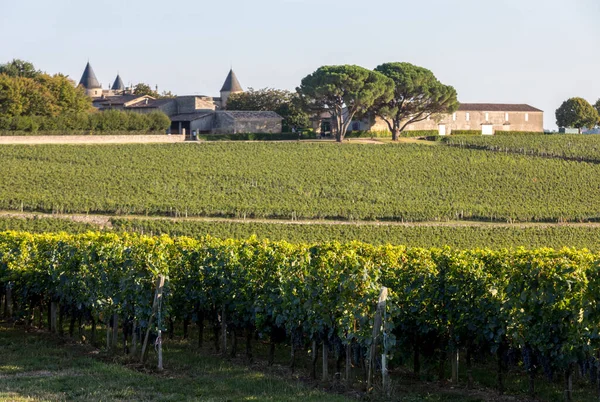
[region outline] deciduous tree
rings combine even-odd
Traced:
[[[5,74],[9,76],[15,77],[19,77],[34,78],[41,74],[41,72],[35,69],[32,63],[28,62],[18,59],[13,59],[11,62],[0,65],[0,74]]]
[[[593,128],[598,122],[599,118],[598,111],[588,102],[582,98],[575,97],[567,100],[556,110],[556,122],[559,127],[570,127],[577,128],[581,134],[583,128]]]
[[[301,85],[297,90],[306,109],[314,113],[320,113],[325,112],[329,113],[333,120],[336,139],[339,142],[343,141],[348,128],[355,115],[366,112],[375,104],[389,101],[393,95],[394,84],[391,79],[378,72],[369,70],[355,65],[340,65],[338,66],[324,66],[302,79]]]
[[[374,69],[394,81],[394,93],[391,99],[378,102],[374,105],[372,112],[384,120],[392,133],[392,139],[396,141],[403,130],[410,124],[424,120],[433,115],[440,114],[452,113],[458,109],[457,92],[453,87],[441,83],[430,70],[407,63],[394,62],[381,65]]]

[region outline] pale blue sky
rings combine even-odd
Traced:
[[[581,96],[594,103],[600,96],[600,0],[396,0],[256,0],[252,1],[132,0],[30,0],[26,1],[0,0],[0,63],[19,58],[33,62],[37,68],[51,73],[63,72],[78,81],[88,58],[104,88],[120,73],[125,83],[145,82],[180,95],[191,94],[217,95],[231,64],[243,87],[294,89],[305,75],[326,64],[355,64],[371,68],[388,61],[404,61],[430,68],[443,83],[455,86],[461,102],[527,103],[545,110],[545,128],[555,128],[554,110],[568,97]]]

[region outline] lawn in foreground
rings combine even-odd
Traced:
[[[168,369],[163,373],[144,373],[119,364],[105,362],[94,356],[97,350],[75,345],[65,345],[55,338],[42,334],[25,333],[23,329],[15,329],[0,325],[0,401],[28,401],[33,400],[54,401],[58,400],[109,401],[118,400],[171,401],[191,400],[216,401],[341,401],[348,400],[342,396],[324,393],[298,382],[285,380],[230,363],[217,357],[203,355],[193,358],[188,350],[187,364]]]

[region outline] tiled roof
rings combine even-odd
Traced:
[[[282,120],[283,118],[275,112],[271,111],[229,111],[223,111],[223,112],[238,120],[245,120],[268,119],[273,119]]]
[[[461,103],[458,110],[461,111],[471,111],[494,112],[542,112],[542,110],[538,109],[526,104],[503,104],[481,103]]]
[[[214,112],[210,111],[212,112],[206,112],[188,113],[175,115],[171,117],[171,121],[191,121],[195,120],[209,116],[211,116]]]
[[[102,98],[98,98],[93,100],[93,104],[108,105],[122,105],[129,102],[133,101],[137,99],[141,99],[145,97],[145,95],[134,95],[129,94],[125,95],[121,95],[109,96]]]
[[[173,98],[163,98],[161,99],[148,99],[147,103],[145,99],[140,100],[140,101],[133,104],[131,104],[126,107],[131,108],[156,108],[174,101],[176,100]]]
[[[91,66],[89,62],[88,62],[85,68],[79,83],[80,86],[81,84],[85,89],[101,88],[101,87]]]

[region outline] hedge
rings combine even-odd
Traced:
[[[495,131],[495,135],[543,135],[546,133],[542,132],[520,131]]]
[[[0,131],[5,135],[9,132],[18,132],[21,136],[23,132],[32,133],[49,133],[54,132],[63,134],[67,131],[88,132],[117,132],[121,131],[154,132],[164,132],[170,125],[170,118],[162,112],[153,112],[146,114],[113,110],[84,114],[65,114],[57,116],[0,116]]]
[[[247,133],[225,134],[201,134],[197,136],[198,139],[206,141],[286,141],[302,139],[313,139],[317,136],[311,132],[306,132],[304,133]]]
[[[481,130],[452,130],[451,133],[451,135],[482,135],[482,134]]]

